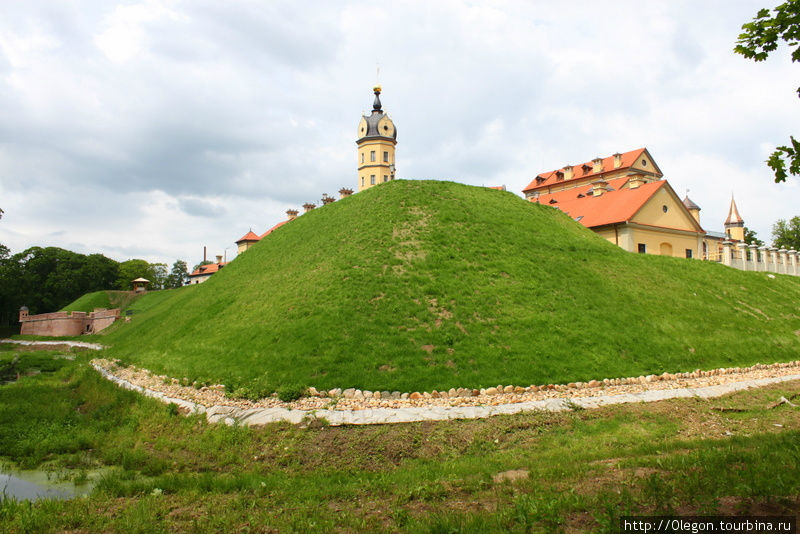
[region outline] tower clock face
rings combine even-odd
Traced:
[[[361,121],[359,122],[358,131],[358,137],[361,138],[366,136],[367,135],[368,127],[366,119],[362,117]]]
[[[392,137],[394,133],[394,126],[392,122],[388,117],[383,117],[378,123],[378,131],[381,136],[388,137]]]

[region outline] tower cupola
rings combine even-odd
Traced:
[[[380,98],[381,86],[376,86],[373,90],[375,95],[372,111],[370,115],[362,117],[359,123],[357,144],[358,148],[358,190],[361,191],[378,184],[390,181],[395,179],[395,150],[397,135],[396,127],[390,117],[383,110]]]
[[[732,196],[729,210],[729,214],[725,222],[725,232],[730,239],[740,241],[744,241],[744,222],[738,211],[734,198]]]

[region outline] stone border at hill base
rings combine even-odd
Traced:
[[[725,370],[727,374],[711,374],[701,378],[645,383],[629,386],[613,386],[591,390],[543,391],[538,394],[540,398],[531,399],[532,393],[511,393],[476,397],[441,399],[404,399],[391,401],[391,407],[375,407],[373,400],[328,399],[328,407],[315,407],[316,399],[305,398],[291,403],[284,403],[276,399],[263,399],[256,402],[226,398],[219,387],[195,389],[190,387],[176,386],[162,377],[155,377],[144,371],[118,367],[111,372],[114,363],[102,360],[93,360],[92,364],[103,376],[124,388],[134,390],[167,403],[174,403],[190,413],[203,413],[208,421],[251,426],[283,421],[297,424],[360,425],[484,418],[496,415],[513,414],[529,411],[566,411],[578,408],[591,408],[624,403],[647,402],[679,398],[713,398],[737,391],[800,379],[800,362],[765,365],[734,374],[733,369]]]
[[[759,378],[700,387],[648,390],[635,393],[564,398],[554,398],[489,406],[412,406],[400,408],[368,408],[349,410],[335,410],[325,409],[307,410],[288,408],[242,408],[234,406],[216,405],[208,407],[183,399],[171,397],[164,393],[139,386],[116,376],[94,362],[93,365],[103,376],[124,388],[133,390],[168,403],[173,403],[193,413],[204,413],[209,422],[252,426],[284,421],[295,424],[311,424],[315,421],[335,426],[346,425],[379,424],[483,418],[496,415],[513,414],[530,411],[546,411],[555,412],[573,410],[577,408],[596,408],[609,405],[640,402],[648,402],[678,398],[711,398],[746,389],[800,379],[800,373],[774,377]]]
[[[648,402],[679,398],[712,398],[747,389],[800,379],[800,361],[771,364],[759,364],[746,368],[732,368],[616,379],[564,385],[532,386],[527,388],[507,386],[483,390],[471,395],[415,396],[404,394],[402,398],[359,398],[338,396],[330,397],[313,396],[286,403],[274,397],[251,401],[225,397],[223,385],[197,388],[181,385],[177,379],[154,375],[147,370],[119,366],[109,360],[95,359],[90,363],[101,375],[120,386],[180,407],[186,412],[204,414],[209,422],[252,426],[284,421],[296,424],[326,424],[335,425],[380,424],[479,418],[532,411],[549,411],[554,412],[627,403]],[[102,345],[65,341],[44,341],[0,340],[0,342],[45,346],[62,345],[101,350]]]

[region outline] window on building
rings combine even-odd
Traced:
[[[363,164],[365,161],[365,154],[363,153],[361,153],[361,163]]]
[[[361,179],[361,185],[364,186],[365,184],[365,177],[362,176]]]
[[[383,154],[383,162],[389,163],[389,153],[388,151],[384,151]]]
[[[383,182],[388,182],[388,175],[384,175],[383,178]]]
[[[642,254],[646,253],[646,244],[642,243],[639,243],[638,246],[638,253],[642,253]]]
[[[375,185],[376,182],[375,181],[376,176],[375,175],[371,175],[370,177],[370,181],[371,185]]]
[[[377,161],[376,160],[376,151],[371,151],[370,161],[373,162]]]
[[[690,259],[693,258],[693,250],[691,249],[687,249],[685,250],[686,254],[686,258]]]

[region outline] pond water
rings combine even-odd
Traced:
[[[90,476],[88,481],[81,484],[56,479],[53,474],[45,471],[34,470],[10,471],[0,471],[0,499],[9,498],[21,501],[33,501],[41,499],[67,499],[87,494],[91,491],[96,476]]]

